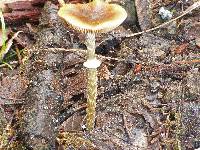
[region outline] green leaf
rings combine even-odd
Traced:
[[[2,48],[6,47],[5,46],[5,43],[7,38],[6,35],[7,37],[6,32],[5,23],[2,11],[0,8],[0,16],[1,20],[2,34]]]

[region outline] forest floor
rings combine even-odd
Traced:
[[[5,55],[0,65],[0,150],[8,149],[12,150],[35,149],[57,149],[114,150],[172,150],[196,150],[200,148],[200,12],[200,2],[194,0],[184,1],[178,0],[174,1],[144,0],[121,0],[114,1],[126,9],[128,13],[128,18],[123,24],[111,32],[97,35],[97,43],[96,52],[102,63],[98,70],[98,94],[96,112],[95,129],[89,133],[85,128],[86,120],[86,69],[82,66],[86,59],[85,35],[68,27],[57,15],[59,4],[55,1],[38,0],[22,1],[15,0],[15,2],[4,3],[0,2],[0,8],[4,8],[4,15],[8,40],[18,31],[22,31],[14,40],[10,49]],[[159,14],[161,6],[173,13],[172,18],[163,20]],[[77,3],[82,1],[73,0],[69,2]],[[159,26],[159,27],[151,31],[147,30]],[[2,40],[2,30],[0,30],[0,37]],[[140,31],[148,31],[143,33]]]

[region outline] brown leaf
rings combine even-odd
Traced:
[[[175,53],[176,54],[182,54],[186,52],[187,46],[190,44],[186,43],[183,43],[185,44],[182,44],[174,48],[173,50]]]
[[[134,69],[134,74],[136,74],[140,72],[141,72],[142,66],[142,64],[137,64]]]
[[[99,73],[98,73],[101,79],[109,80],[108,79],[110,78],[110,74],[111,74],[106,65],[104,64],[103,63],[100,69],[99,68]]]

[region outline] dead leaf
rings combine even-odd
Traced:
[[[8,52],[12,45],[13,41],[18,35],[20,32],[23,32],[21,31],[16,32],[14,35],[13,35],[11,39],[10,38],[6,44],[6,45],[5,49],[1,49],[0,52],[0,59],[1,61],[7,52]]]
[[[142,68],[142,64],[137,64],[134,69],[134,74],[136,74],[140,72],[141,72]]]
[[[101,79],[109,80],[108,79],[110,78],[110,74],[111,74],[106,65],[104,64],[102,64],[101,69],[100,67],[99,73],[98,73]]]
[[[183,43],[185,44],[182,44],[174,48],[173,50],[175,53],[176,54],[182,54],[186,52],[187,46],[190,44],[186,43]]]

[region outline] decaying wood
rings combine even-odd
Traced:
[[[23,20],[25,20],[29,22],[38,22],[39,16],[41,12],[41,10],[39,9],[34,9],[30,10],[18,11],[14,11],[11,13],[4,13],[5,20],[7,24],[17,23]]]
[[[22,0],[18,1],[14,0],[16,1],[4,1],[3,3],[5,8],[3,9],[5,10],[4,13],[5,20],[7,24],[17,24],[21,22],[21,21],[32,22],[38,22],[38,20],[42,10],[40,6],[42,6],[46,0],[39,1],[37,0],[21,1]]]
[[[21,109],[22,117],[21,121],[23,122],[19,129],[18,133],[22,140],[26,148],[32,148],[36,150],[41,149],[55,149],[55,140],[57,128],[58,126],[65,118],[70,116],[78,110],[75,106],[71,104],[65,108],[63,103],[68,100],[64,93],[64,89],[65,87],[69,88],[68,82],[64,82],[65,73],[63,72],[64,68],[70,68],[65,64],[69,64],[73,65],[73,63],[68,61],[74,61],[79,56],[71,56],[73,59],[68,59],[64,61],[65,55],[70,55],[68,54],[42,51],[39,47],[45,47],[48,43],[50,39],[51,41],[52,47],[54,43],[59,44],[57,41],[69,41],[64,43],[66,48],[71,47],[70,40],[67,30],[58,30],[61,26],[58,24],[50,24],[45,30],[38,33],[38,37],[37,41],[35,45],[37,52],[33,53],[29,62],[27,65],[27,75],[29,80],[31,81],[24,95],[25,100],[24,101],[25,103]],[[50,15],[55,16],[56,11],[54,11],[57,7],[49,2],[46,4],[44,14],[41,16],[46,19]],[[55,38],[44,38],[44,34],[49,37],[48,34],[50,34],[53,33]],[[55,17],[50,17],[55,23]],[[73,90],[72,90],[70,94],[73,94]],[[56,22],[59,22],[58,19]]]
[[[140,26],[143,31],[151,28],[152,27],[151,16],[152,15],[151,12],[151,2],[148,0],[135,0],[135,4],[137,12],[138,20]]]

